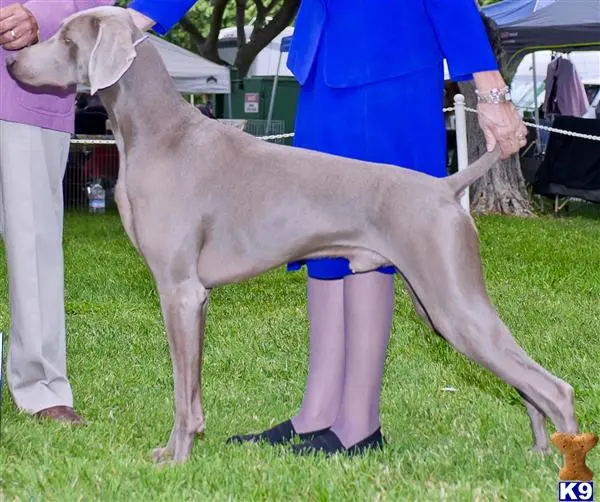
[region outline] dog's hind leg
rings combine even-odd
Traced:
[[[422,319],[430,329],[435,330],[424,307],[419,299],[416,295],[410,284],[406,281],[402,275],[400,275],[402,281],[404,285],[408,295],[412,302],[416,312],[418,316],[422,318]]]
[[[574,408],[574,399],[572,386],[554,376],[529,357],[513,338],[491,304],[485,288],[476,231],[469,217],[461,212],[448,209],[442,220],[427,232],[412,238],[408,245],[413,249],[405,249],[395,262],[422,305],[435,330],[459,351],[490,370],[507,383],[515,387],[524,398],[531,423],[535,450],[544,451],[548,446],[543,416],[549,417],[560,432],[576,433],[578,429]],[[427,249],[427,257],[423,258],[422,249]]]
[[[543,412],[537,408],[537,406],[530,401],[529,398],[520,391],[518,391],[521,396],[522,397],[529,416],[534,445],[532,449],[534,452],[541,453],[547,453],[551,452],[548,436],[545,424],[545,416]]]
[[[204,420],[202,411],[200,374],[204,328],[209,293],[197,279],[190,278],[178,284],[165,286],[157,282],[168,336],[174,376],[175,412],[175,421],[167,446],[153,451],[154,461],[162,461],[171,459],[175,462],[184,462],[192,451],[194,436],[204,430]]]

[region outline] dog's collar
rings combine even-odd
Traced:
[[[134,48],[149,38],[149,34],[146,34],[140,38],[134,42],[133,43]]]

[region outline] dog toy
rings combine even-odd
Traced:
[[[586,465],[586,455],[598,442],[598,436],[592,433],[574,434],[570,434],[559,432],[555,432],[551,437],[553,444],[562,452],[564,459],[564,464],[559,473],[560,480],[567,481],[591,481],[593,477],[593,473],[590,468]]]

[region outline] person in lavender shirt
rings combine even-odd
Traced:
[[[72,390],[67,378],[62,237],[63,225],[63,205],[62,182],[69,150],[70,136],[74,127],[74,89],[25,89],[9,76],[4,61],[8,53],[50,38],[65,18],[76,12],[94,7],[113,4],[115,0],[0,0],[0,127],[0,230],[4,242],[8,271],[10,314],[7,379],[10,391],[17,407],[25,412],[39,417],[71,423],[84,423],[74,410]]]

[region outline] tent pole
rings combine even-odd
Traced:
[[[277,87],[281,61],[282,57],[282,52],[280,48],[279,54],[276,72],[274,79],[271,93],[266,126],[265,135],[269,135],[270,129],[271,127],[272,115]]]
[[[534,109],[535,123],[539,127],[540,121],[538,102],[537,83],[536,60],[536,55],[534,51],[532,54],[533,78]],[[540,129],[536,126],[536,151],[538,155],[541,153],[541,142]]]

